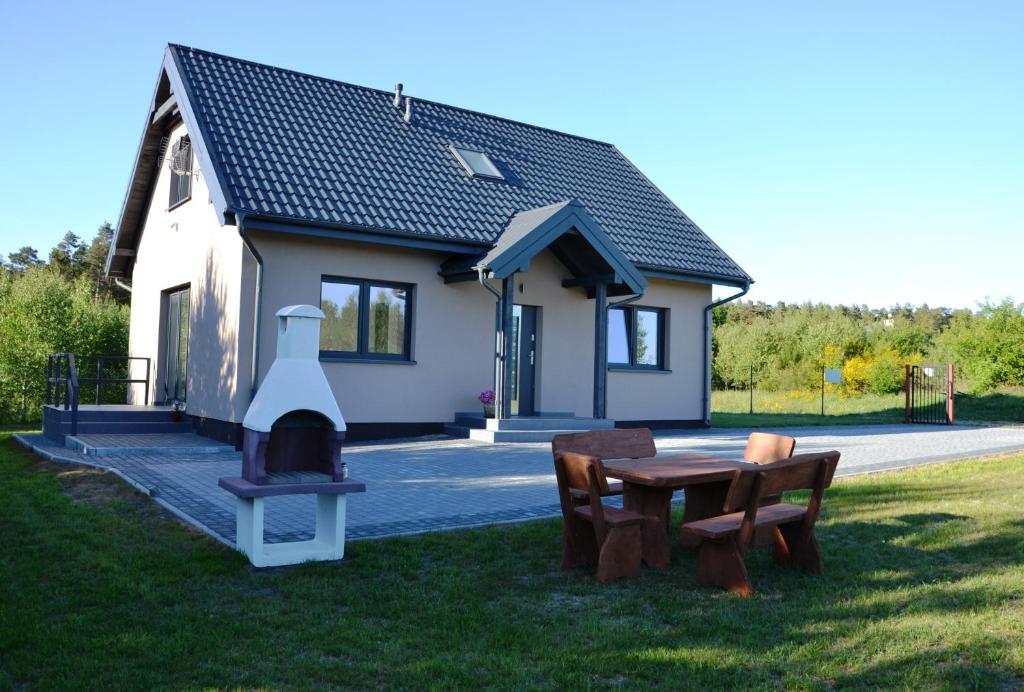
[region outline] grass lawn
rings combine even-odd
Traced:
[[[820,578],[780,569],[758,552],[748,562],[757,595],[746,600],[696,585],[695,555],[676,549],[671,569],[600,588],[589,570],[560,572],[560,520],[350,544],[344,562],[255,571],[241,556],[169,518],[158,506],[102,471],[48,464],[14,446],[3,434],[0,455],[0,688],[311,687],[612,687],[822,689],[836,686],[922,689],[939,687],[1018,688],[1024,685],[1024,456],[960,463],[840,481],[828,492],[819,532],[827,570]]]
[[[754,414],[750,414],[750,391],[716,391],[712,393],[712,425],[718,427],[769,427],[835,425],[846,424],[853,425],[899,423],[904,420],[905,399],[903,394],[883,395],[866,394],[858,397],[841,398],[835,393],[826,393],[825,416],[821,416],[820,392],[764,392],[754,390]],[[1008,388],[985,394],[974,396],[958,392],[956,400],[956,417],[958,422],[1024,422],[1024,388]]]

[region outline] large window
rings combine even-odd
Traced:
[[[412,286],[356,279],[323,277],[321,284],[321,308],[326,315],[321,328],[320,346],[321,356],[331,358],[402,360],[410,360]]]
[[[168,159],[169,166],[171,174],[170,179],[169,208],[172,208],[190,199],[191,195],[192,173],[192,151],[189,137],[185,136],[179,139],[173,146]]]
[[[667,311],[663,309],[632,306],[609,309],[608,330],[608,362],[614,368],[665,369],[665,322]]]

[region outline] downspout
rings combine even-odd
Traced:
[[[711,366],[712,345],[711,330],[711,311],[715,308],[740,298],[748,293],[751,285],[748,281],[739,293],[733,295],[714,302],[704,308],[704,350],[703,354],[704,374],[703,410],[704,426],[710,428],[710,402],[712,381]]]
[[[485,275],[487,267],[482,266],[475,267],[478,274],[478,280],[481,286],[482,286],[495,296],[496,302],[495,306],[494,357],[494,373],[493,375],[495,391],[497,395],[502,389],[499,379],[501,371],[501,366],[500,362],[501,354],[501,347],[498,341],[498,338],[501,331],[501,309],[502,294],[492,286],[487,283]],[[497,400],[495,404],[497,410]]]
[[[119,278],[115,277],[113,280],[115,285],[129,293],[132,293],[132,287],[128,284],[124,282]]]
[[[261,324],[264,266],[263,258],[254,245],[250,237],[245,230],[244,226],[245,220],[244,214],[237,213],[237,226],[240,237],[256,262],[257,268],[257,274],[254,301],[254,319],[252,335],[251,382],[251,397],[255,397],[258,386],[257,381],[259,369],[259,339]]]

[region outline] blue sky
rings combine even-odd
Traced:
[[[613,142],[758,280],[749,297],[759,300],[971,306],[988,296],[1024,295],[1024,4],[1020,2],[529,2],[307,2],[65,3],[5,3],[0,47],[0,209],[0,253],[31,243],[45,253],[68,229],[90,238],[99,222],[116,221],[165,43],[172,41],[379,88],[403,81],[407,93]]]

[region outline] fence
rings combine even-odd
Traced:
[[[749,414],[784,414],[821,417],[838,416],[865,416],[897,422],[903,419],[905,410],[903,393],[881,394],[853,393],[844,386],[838,376],[839,372],[822,369],[817,377],[809,377],[807,382],[801,387],[780,388],[775,385],[775,379],[765,366],[748,367],[746,381],[733,386],[719,386],[712,393],[712,413]]]

